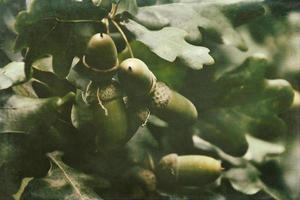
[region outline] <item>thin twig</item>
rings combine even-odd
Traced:
[[[102,23],[101,20],[88,20],[90,19],[83,20],[85,19],[81,20],[72,20],[72,19],[70,20],[62,19],[55,17],[53,18],[43,18],[39,20],[43,21],[50,20],[54,20],[59,23]]]
[[[119,4],[121,0],[120,1],[119,0],[117,4],[113,4],[112,7],[110,14],[110,18],[113,19],[114,19],[115,16],[117,12]]]
[[[112,22],[115,26],[122,36],[125,42],[130,54],[131,58],[134,58],[133,52],[128,40],[125,34],[121,28],[115,20],[111,19]]]

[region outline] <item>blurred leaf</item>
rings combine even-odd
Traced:
[[[187,41],[193,44],[200,44],[203,39],[203,35],[207,34],[210,38],[219,43],[223,43],[236,46],[241,49],[245,49],[247,48],[239,34],[234,29],[232,23],[236,24],[239,19],[245,21],[258,16],[264,14],[264,10],[262,6],[262,0],[248,2],[246,1],[190,1],[181,1],[177,3],[163,5],[159,5],[143,7],[139,9],[137,15],[135,15],[133,19],[150,29],[160,29],[166,26],[174,27],[185,30],[187,33],[185,37]],[[250,13],[258,13],[255,15],[247,14],[249,10],[253,11]]]
[[[35,60],[32,64],[32,67],[38,70],[46,72],[54,73],[53,68],[53,56],[49,56]]]
[[[233,168],[224,173],[224,177],[228,178],[230,182],[234,189],[241,192],[246,194],[251,195],[255,194],[261,190],[265,192],[275,199],[278,200],[291,200],[291,198],[289,194],[283,189],[285,188],[276,187],[278,188],[274,187],[268,183],[267,183],[261,179],[261,172],[259,171],[253,166],[249,164],[244,168]],[[268,174],[265,175],[269,176],[273,176],[272,173],[268,173]],[[262,172],[262,173],[266,173],[268,172]]]
[[[261,165],[258,165],[258,169],[259,169],[261,173],[260,177],[264,184],[264,191],[269,194],[276,199],[285,200],[291,200],[291,194],[283,178],[283,172],[281,166],[280,166],[278,161],[274,159],[270,160],[269,160]]]
[[[156,31],[151,31],[147,29],[141,25],[131,20],[125,25],[137,38],[136,39],[141,42],[148,46],[153,52],[167,61],[172,62],[177,58],[183,63],[193,69],[201,69],[204,64],[213,64],[213,58],[208,54],[209,50],[205,47],[195,46],[188,43],[184,40],[186,33],[185,31],[177,28],[171,27],[166,27],[160,30]]]
[[[289,83],[283,80],[265,80],[264,75],[266,60],[259,56],[255,56],[248,59],[240,66],[223,74],[218,80],[210,80],[209,88],[205,88],[199,87],[196,89],[188,86],[189,90],[189,94],[200,92],[200,95],[194,99],[199,112],[202,113],[197,125],[200,131],[199,134],[202,138],[216,145],[226,152],[232,155],[240,156],[247,152],[248,145],[244,134],[249,133],[261,138],[273,138],[285,133],[286,129],[286,125],[277,115],[288,109],[292,102],[293,98],[293,90]],[[211,90],[215,91],[213,95],[206,93]],[[206,95],[210,95],[208,99]]]
[[[59,105],[62,101],[62,99],[57,97],[42,99],[30,98],[12,94],[6,94],[2,93],[0,97],[0,110],[1,108],[0,117],[0,133],[13,132],[24,134],[28,134],[38,130],[45,127],[45,125],[50,125],[54,121],[57,116],[57,112]]]
[[[38,97],[42,98],[54,96],[63,96],[72,91],[75,92],[75,90],[74,86],[70,84],[67,80],[63,79],[61,79],[53,74],[54,73],[44,72],[39,70],[35,70],[34,69],[33,74],[32,86],[36,93]]]
[[[137,4],[139,7],[146,6],[154,5],[155,4],[157,0],[137,0]]]
[[[296,88],[300,88],[300,64],[299,59],[294,59],[300,56],[299,44],[300,45],[299,33],[300,29],[299,23],[300,16],[298,12],[291,12],[286,16],[279,16],[275,17],[269,14],[258,18],[252,22],[243,27],[240,31],[249,47],[250,52],[262,52],[267,55],[270,62],[267,73],[269,77],[276,77],[283,78],[289,81]]]
[[[24,8],[24,4],[23,0],[17,0],[13,1],[9,0],[11,1],[4,1],[0,3],[0,36],[1,34],[0,41],[0,67],[7,64],[11,61],[22,61],[22,57],[20,52],[17,52],[13,51],[14,47],[14,42],[16,37],[16,33],[14,28],[15,18],[16,13],[20,11],[20,10]]]
[[[281,154],[285,151],[285,149],[283,145],[267,142],[256,138],[249,135],[247,135],[246,138],[249,145],[249,146],[248,150],[244,157],[248,160],[258,162],[256,163],[260,163],[264,161],[268,158],[272,156],[277,156]]]
[[[121,13],[125,11],[130,13],[132,14],[136,14],[138,9],[136,0],[118,0],[119,3],[117,13]]]
[[[158,151],[159,147],[158,143],[157,142],[153,136],[147,128],[140,128],[135,134],[129,141],[126,145],[125,148],[128,153],[128,159],[133,163],[141,165],[145,167],[153,167],[154,162],[152,157],[154,152]]]
[[[300,58],[300,34],[299,36],[300,30],[300,16],[299,12],[295,12],[289,14],[287,18],[287,26],[288,32],[282,30],[281,34],[274,38],[276,42],[277,46],[277,50],[274,61],[275,66],[277,71],[275,75],[279,77],[284,78],[291,82],[291,83],[295,88],[300,89],[300,60],[296,58]]]
[[[47,54],[53,55],[53,70],[61,77],[65,77],[69,71],[73,58],[77,55],[81,55],[84,51],[87,40],[94,34],[100,30],[101,23],[100,20],[109,12],[108,8],[95,6],[91,1],[85,1],[67,0],[59,1],[51,0],[47,1],[39,0],[31,1],[28,11],[19,12],[16,22],[16,29],[19,34],[16,43],[16,49],[29,48],[26,58],[30,65],[36,59]]]
[[[0,159],[0,184],[6,187],[0,187],[1,196],[9,198],[9,197],[16,192],[23,177],[30,176],[41,175],[47,168],[47,164],[44,163],[44,158],[43,156],[46,151],[53,147],[52,132],[51,131],[58,128],[51,127],[56,119],[57,115],[56,111],[58,107],[58,104],[62,99],[56,97],[47,99],[38,99],[25,97],[5,92],[1,92],[0,99]],[[36,163],[40,163],[37,166]]]
[[[298,135],[300,128],[299,129],[300,125],[299,123],[294,124],[294,125],[299,127],[293,131],[297,131],[297,132],[294,138],[288,143],[287,144],[287,152],[283,155],[281,159],[282,161],[282,166],[284,177],[285,180],[291,191],[291,195],[293,196],[293,199],[299,199],[300,195],[299,186],[300,188],[300,182],[299,184],[300,176],[299,172],[300,158],[300,153],[299,155],[300,149],[300,143],[299,145],[300,138],[299,133]],[[300,115],[298,115],[298,121],[299,122]]]
[[[228,171],[224,174],[225,177],[229,179],[232,185],[235,189],[249,195],[251,195],[256,193],[263,188],[262,183],[259,177],[259,173],[256,168],[250,165],[249,165],[245,168],[233,168]]]
[[[103,178],[93,175],[86,174],[75,169],[65,164],[62,160],[62,152],[55,152],[47,154],[51,163],[51,167],[46,177],[38,179],[34,179],[29,183],[24,192],[21,199],[27,200],[26,199],[30,200],[37,199],[41,200],[44,199],[58,199],[91,200],[99,200],[101,199],[95,191],[92,190],[95,188],[106,188],[109,186],[109,182]]]
[[[24,68],[24,63],[22,62],[12,62],[2,68],[0,68],[0,90],[6,89],[15,85],[23,82],[26,80]]]
[[[0,191],[4,198],[8,198],[8,197],[16,192],[19,186],[19,182],[21,181],[20,173],[21,173],[22,168],[18,168],[13,170],[10,170],[11,166],[12,168],[22,156],[22,149],[16,144],[21,142],[20,141],[20,137],[16,137],[16,139],[10,136],[12,134],[1,134],[0,141],[0,155],[1,159],[0,162],[0,181],[2,186],[0,187]]]
[[[17,85],[12,88],[12,91],[17,95],[23,96],[25,97],[36,98],[38,97],[32,86],[32,84],[33,80],[30,80],[22,84]]]

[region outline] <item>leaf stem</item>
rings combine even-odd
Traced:
[[[133,52],[128,40],[125,34],[121,28],[118,24],[114,19],[111,19],[112,22],[122,36],[125,42],[130,54],[131,58],[134,58]]]
[[[79,20],[75,20],[69,19],[71,20],[56,18],[58,17],[53,17],[55,18],[44,18],[40,19],[43,21],[44,20],[54,20],[59,23],[102,23],[101,20],[97,20],[83,19],[81,20],[77,19]]]
[[[47,155],[57,166],[62,172],[67,180],[71,185],[79,197],[79,198],[83,200],[84,199],[79,189],[77,188],[76,183],[74,183],[72,179],[71,180],[71,176],[70,178],[68,174],[64,169],[63,166],[60,165],[59,161],[55,160],[57,159],[49,153]]]
[[[109,16],[111,19],[115,19],[114,18],[117,12],[119,4],[121,0],[119,1],[115,4],[112,4],[112,8]]]

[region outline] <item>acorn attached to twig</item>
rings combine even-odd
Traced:
[[[80,130],[80,132],[87,135],[89,133],[92,141],[94,141],[96,151],[101,151],[101,152],[115,149],[125,144],[134,133],[129,132],[128,118],[125,104],[123,100],[123,93],[119,83],[113,80],[112,78],[116,73],[118,65],[117,51],[113,41],[108,34],[101,33],[103,34],[98,33],[91,37],[88,43],[86,53],[82,59],[82,63],[86,70],[96,75],[92,82],[91,80],[84,90],[78,90],[77,95],[76,102],[73,106],[72,111],[72,122],[74,126]],[[94,130],[92,134],[90,130]]]
[[[214,182],[220,175],[222,170],[221,163],[213,158],[207,156],[195,155],[189,155],[179,156],[176,154],[170,154],[165,156],[160,160],[157,171],[157,176],[160,182],[172,186],[172,185],[189,186],[202,186]]]
[[[144,62],[138,59],[134,58],[130,58],[125,60],[121,63],[119,68],[118,75],[120,81],[125,90],[128,95],[134,97],[148,100],[148,104],[151,111],[156,115],[169,123],[174,124],[189,125],[193,124],[196,120],[198,116],[197,111],[193,103],[183,96],[176,92],[170,89],[167,85],[162,82],[157,82],[154,74],[152,73]]]

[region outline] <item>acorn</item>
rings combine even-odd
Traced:
[[[135,96],[139,97],[148,96],[154,89],[156,82],[156,78],[154,74],[150,71],[145,63],[139,59],[135,58],[130,58],[125,60],[120,64],[118,74],[119,79],[126,92],[131,96]]]
[[[148,99],[149,103],[150,109],[154,114],[171,124],[190,125],[194,123],[197,119],[198,115],[197,111],[193,103],[183,96],[176,92],[170,89],[167,85],[162,82],[157,82],[154,74],[152,73],[144,62],[138,59],[134,58],[130,58],[125,60],[120,64],[118,72],[118,76],[120,81],[126,92],[129,96],[137,97],[143,99]]]
[[[118,58],[117,50],[113,40],[112,39],[108,34],[102,33],[98,33],[94,35],[93,35],[88,42],[86,50],[85,55],[83,55],[82,60],[83,65],[92,72],[96,73],[101,76],[105,76],[106,79],[112,78],[115,74],[119,65]]]
[[[103,83],[102,85],[97,85],[97,83],[91,83],[85,92],[80,90],[77,91],[77,95],[76,102],[73,106],[72,111],[72,124],[79,129],[81,133],[87,135],[85,136],[92,139],[96,151],[101,152],[110,151],[118,148],[122,146],[130,139],[133,134],[133,132],[128,131],[128,119],[125,105],[123,99],[123,94],[119,84],[115,80],[107,83]]]
[[[201,186],[209,184],[213,182],[220,176],[222,169],[221,162],[214,159],[210,157],[198,155],[189,155],[179,156],[176,154],[168,154],[161,159],[158,165],[157,173],[157,177],[160,182],[169,186],[173,186],[177,185],[182,186]]]
[[[175,91],[171,90],[165,83],[161,82],[157,82],[154,91],[151,96],[150,109],[151,111],[162,119],[169,123],[173,125],[181,125],[185,126],[194,124],[198,118],[198,114],[197,110],[192,102],[185,97]]]

